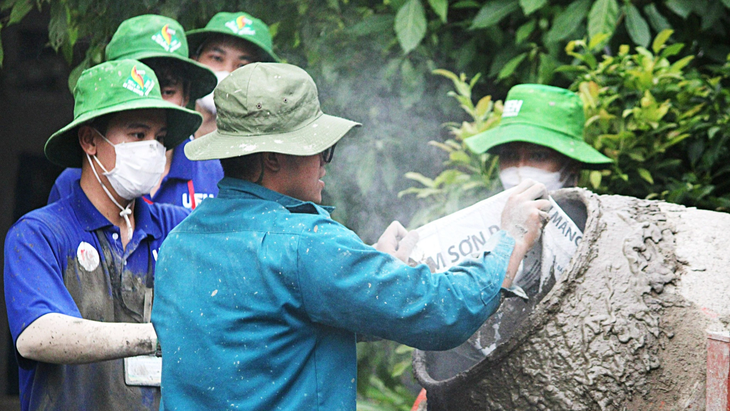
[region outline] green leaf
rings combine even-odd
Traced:
[[[645,180],[651,184],[654,184],[654,181],[650,172],[647,170],[643,168],[638,168],[637,171],[641,178]]]
[[[430,5],[432,9],[439,17],[443,23],[447,23],[448,4],[448,0],[428,0]]]
[[[389,155],[382,155],[386,153],[380,152],[383,157],[381,161],[380,174],[383,181],[384,181],[387,188],[392,191],[394,188],[396,183],[399,178],[399,173],[396,166],[394,162],[394,157]]]
[[[590,173],[589,178],[591,185],[594,189],[598,189],[601,183],[602,178],[602,174],[601,171],[596,170],[592,170]]]
[[[546,42],[557,42],[567,38],[580,27],[588,12],[590,5],[590,0],[579,0],[572,3],[562,12],[557,15],[554,20],[551,28],[546,35]]]
[[[619,7],[616,0],[596,0],[589,12],[588,17],[588,33],[590,38],[592,38],[596,35],[602,33],[610,34],[612,35],[615,29],[619,13]]]
[[[14,4],[7,25],[9,25],[20,22],[32,9],[33,5],[30,0],[21,0]]]
[[[496,0],[487,2],[480,10],[474,19],[470,28],[470,30],[490,27],[499,23],[504,18],[515,11],[519,10],[519,3],[512,0]]]
[[[689,15],[693,9],[692,3],[696,0],[666,0],[665,6],[673,12],[684,19],[686,19]]]
[[[536,25],[536,20],[531,20],[524,24],[517,29],[515,33],[515,44],[520,44],[526,40],[534,30]]]
[[[434,180],[424,176],[422,174],[414,172],[409,172],[405,174],[406,179],[407,178],[416,181],[420,183],[426,187],[433,188],[434,186]]]
[[[629,3],[625,6],[626,18],[626,27],[629,35],[634,43],[643,47],[647,47],[651,39],[651,36],[648,23],[644,19],[637,8],[633,4]]]
[[[662,51],[660,55],[663,58],[667,58],[673,56],[677,54],[683,49],[684,45],[683,43],[676,43],[674,44],[669,46],[663,50]]]
[[[730,8],[730,0],[721,0],[724,5],[726,8]]]
[[[669,29],[664,30],[657,35],[652,44],[652,49],[656,55],[663,48],[666,42],[673,33],[673,30]]]
[[[654,4],[648,4],[644,9],[644,13],[648,18],[651,25],[655,31],[660,32],[672,28],[670,24],[663,15],[659,12]]]
[[[346,31],[355,36],[363,36],[378,33],[380,36],[387,32],[394,24],[394,16],[389,14],[374,14],[367,17],[358,23],[348,28]]]
[[[361,158],[362,162],[356,174],[356,181],[361,193],[368,194],[372,189],[377,169],[376,162],[377,164],[377,154],[375,150],[368,148],[366,152],[362,154]]]
[[[459,9],[478,8],[482,6],[477,2],[473,0],[464,0],[466,1],[461,1],[454,3],[451,7],[454,9]]]
[[[70,72],[68,80],[68,84],[69,90],[73,91],[75,87],[77,81],[83,71],[91,66],[90,62],[88,57],[77,66]]]
[[[411,361],[409,358],[408,360],[402,361],[396,364],[395,365],[391,374],[392,377],[395,378],[400,377],[411,365]]]
[[[48,28],[49,32],[49,38],[52,48],[57,51],[68,37],[67,10],[66,6],[61,1],[56,1],[51,4],[51,16]]]
[[[672,72],[679,72],[693,60],[694,56],[689,55],[677,61],[671,65],[669,71]]]
[[[499,70],[498,79],[502,79],[507,77],[511,75],[517,68],[522,61],[527,57],[527,53],[522,53],[508,61],[500,71]]]
[[[421,0],[409,0],[399,9],[395,19],[395,29],[400,46],[406,54],[416,48],[424,37],[426,33],[427,23],[424,9]]]
[[[547,0],[519,0],[519,3],[524,12],[525,16],[529,16],[531,14],[535,11],[541,8],[546,4],[547,4]]]
[[[401,344],[396,347],[395,352],[397,354],[409,354],[413,352],[415,348],[405,345],[406,344]]]

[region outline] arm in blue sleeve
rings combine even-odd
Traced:
[[[299,280],[305,309],[313,321],[363,334],[387,338],[424,350],[440,350],[452,348],[467,340],[498,307],[500,299],[500,290],[515,241],[505,232],[496,233],[499,241],[493,251],[477,259],[470,259],[444,272],[432,274],[426,265],[411,267],[394,258],[365,244],[353,233],[337,223],[324,221],[318,228],[302,235],[299,246]]]
[[[38,318],[49,313],[60,313],[80,318],[81,316],[75,303],[64,283],[62,259],[67,257],[59,254],[58,239],[51,228],[37,220],[23,218],[11,228],[6,236],[4,258],[4,290],[10,328],[14,343],[26,327]]]

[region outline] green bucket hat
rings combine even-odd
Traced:
[[[44,149],[45,155],[51,162],[64,167],[78,167],[82,165],[83,152],[78,140],[78,127],[98,117],[108,114],[130,110],[147,109],[165,109],[167,114],[167,134],[163,143],[167,149],[172,149],[196,131],[202,122],[202,116],[196,112],[167,102],[161,98],[157,77],[150,68],[139,61],[124,59],[103,63],[88,69],[82,73],[74,89],[74,120],[51,136],[46,143]]]
[[[262,21],[246,13],[242,12],[231,13],[227,12],[220,12],[213,16],[204,28],[193,30],[186,32],[191,52],[197,54],[199,49],[212,34],[223,34],[228,35],[248,41],[258,47],[264,53],[261,57],[263,62],[279,62],[280,60],[273,51],[272,38],[267,25]]]
[[[312,78],[302,69],[293,65],[277,63],[252,63],[236,70],[219,84],[214,93],[214,101],[217,108],[217,130],[185,145],[185,155],[192,160],[204,160],[236,157],[261,152],[272,152],[302,156],[314,155],[335,144],[352,128],[361,124],[349,120],[324,114],[320,108],[316,86]]]
[[[142,61],[149,64],[146,60],[162,58],[180,61],[183,72],[179,73],[181,77],[190,81],[190,100],[194,101],[212,92],[217,84],[217,79],[214,73],[207,67],[189,58],[188,44],[184,30],[178,22],[170,18],[157,15],[141,15],[124,21],[116,31],[106,48],[106,60],[132,59]]]
[[[589,168],[613,162],[613,161],[583,141],[583,132],[585,120],[582,102],[578,95],[566,89],[538,84],[524,84],[512,87],[507,95],[501,120],[498,126],[473,136],[465,140],[467,147],[475,153],[484,153],[499,145],[512,142],[525,142],[548,147],[570,158],[582,163]]]

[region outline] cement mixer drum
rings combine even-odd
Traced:
[[[558,203],[584,226],[583,238],[574,257],[557,282],[550,285],[528,303],[509,298],[466,344],[452,350],[441,352],[414,351],[414,369],[417,379],[427,389],[428,410],[705,410],[705,386],[707,359],[707,332],[728,332],[730,321],[730,215],[660,202],[620,196],[599,196],[582,189],[566,189],[552,194]]]

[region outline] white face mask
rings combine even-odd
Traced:
[[[212,91],[211,93],[197,100],[197,103],[204,109],[214,115],[217,113],[217,110],[214,103],[214,94]],[[218,84],[231,73],[223,70],[218,72],[214,72],[218,80]]]
[[[527,166],[520,167],[510,167],[506,168],[500,172],[499,176],[505,190],[516,186],[526,179],[531,179],[545,185],[548,191],[556,190],[564,187],[567,177],[561,181],[561,175],[565,168],[556,172],[550,172],[539,168]]]
[[[94,158],[118,195],[125,199],[130,200],[149,193],[159,183],[165,168],[166,161],[165,148],[160,142],[153,140],[113,144],[102,135],[103,139],[115,148],[116,164],[113,170],[107,171],[95,155]]]

